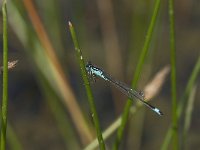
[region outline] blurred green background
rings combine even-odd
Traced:
[[[130,85],[134,74],[139,55],[144,43],[146,34],[153,11],[155,1],[143,0],[126,0],[122,1],[102,0],[66,0],[36,1],[26,0],[9,0],[7,5],[9,25],[8,29],[9,35],[9,60],[19,60],[17,66],[9,72],[9,114],[8,119],[9,123],[8,134],[8,149],[48,150],[63,149],[82,149],[87,146],[95,136],[95,132],[84,86],[81,76],[78,61],[74,49],[68,26],[68,21],[72,22],[75,28],[85,61],[90,61],[94,64],[103,69],[114,77]],[[196,0],[191,1],[187,0],[177,0],[175,3],[175,24],[176,42],[177,74],[177,99],[180,103],[192,71],[200,56],[199,46],[200,34],[200,1]],[[170,75],[169,73],[159,93],[153,99],[150,103],[160,108],[164,113],[164,117],[159,117],[146,108],[138,110],[131,118],[132,123],[127,125],[127,130],[120,148],[129,150],[130,149],[154,150],[160,148],[171,122],[171,106]],[[146,84],[151,81],[157,72],[170,63],[169,29],[168,0],[161,1],[159,13],[145,64],[139,80],[137,90],[143,90]],[[99,117],[102,130],[106,129],[122,112],[127,98],[116,89],[98,78],[96,82],[91,84]],[[199,75],[195,82],[196,90],[189,130],[186,140],[183,144],[185,149],[197,149],[200,145],[200,123],[198,114],[200,109],[198,97],[200,97],[199,88]],[[115,133],[106,140],[106,144],[109,150],[116,134]],[[180,119],[180,129],[183,128],[184,119]],[[2,36],[2,22],[0,25]],[[2,38],[1,43],[2,48]]]

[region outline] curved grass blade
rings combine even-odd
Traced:
[[[132,84],[132,88],[135,88],[137,84],[142,68],[147,55],[147,54],[151,39],[152,39],[153,32],[155,25],[158,14],[158,13],[160,6],[160,0],[156,0],[154,7],[154,10],[149,27],[147,33],[143,48],[140,55],[137,66],[136,67],[136,72],[135,72]],[[113,148],[113,150],[117,150],[118,149],[123,136],[124,131],[127,121],[128,121],[129,111],[132,105],[132,101],[130,100],[128,100],[125,106],[122,116],[122,121],[121,125],[118,130],[117,132],[117,136],[114,143]]]

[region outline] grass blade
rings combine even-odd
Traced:
[[[23,150],[23,148],[14,130],[9,124],[8,122],[7,129],[7,136],[10,149],[15,150]]]
[[[183,113],[184,107],[187,102],[189,93],[191,92],[192,88],[194,85],[196,80],[199,75],[200,71],[200,57],[199,57],[192,72],[188,82],[186,88],[182,97],[178,106],[177,112],[178,120],[180,120],[180,118]],[[167,150],[169,144],[171,140],[173,131],[172,126],[173,125],[171,125],[168,130],[163,143],[161,149],[163,150]]]
[[[151,42],[153,32],[155,25],[158,14],[158,13],[160,6],[160,0],[156,0],[154,10],[149,27],[147,33],[143,48],[140,55],[138,63],[136,67],[136,72],[135,72],[132,84],[132,87],[135,88],[137,84],[142,68],[146,57],[147,55],[148,49],[150,45],[150,40]],[[125,108],[122,115],[122,121],[121,125],[118,130],[117,132],[117,136],[115,140],[115,142],[113,146],[113,150],[115,150],[119,148],[119,145],[122,139],[122,138],[124,131],[128,118],[130,108],[132,104],[132,101],[130,100],[128,100],[125,106]]]
[[[104,139],[103,141],[102,133],[100,127],[99,120],[97,114],[95,105],[93,96],[90,85],[87,74],[85,66],[85,63],[83,58],[82,53],[77,40],[74,28],[71,23],[72,22],[69,22],[69,26],[73,42],[74,42],[75,49],[77,57],[78,58],[81,71],[82,76],[85,86],[88,98],[88,100],[90,107],[94,124],[96,129],[97,137],[99,142],[99,146],[101,150],[104,150],[105,148]]]
[[[3,22],[3,66],[0,71],[3,71],[3,96],[1,114],[1,141],[0,139],[1,146],[0,144],[1,150],[5,150],[6,148],[6,142],[7,136],[6,136],[8,133],[8,139],[12,148],[13,145],[13,149],[20,150],[22,149],[20,142],[19,142],[15,133],[11,126],[7,125],[7,120],[8,102],[8,69],[12,69],[16,65],[17,61],[9,62],[8,61],[8,43],[7,38],[8,40],[7,29],[7,10],[6,5],[7,1],[5,0],[3,2],[2,8]]]
[[[5,150],[6,148],[6,135],[7,121],[8,97],[8,41],[7,24],[7,13],[6,4],[6,0],[4,0],[3,3],[2,7],[3,19],[3,92],[2,107],[1,112],[2,110],[1,125],[1,150]]]
[[[192,89],[192,90],[189,97],[187,107],[186,106],[185,118],[183,132],[183,136],[182,147],[183,149],[186,145],[187,137],[188,130],[189,132],[190,125],[192,114],[193,107],[195,98],[196,90],[197,92],[197,88],[195,85]]]
[[[8,43],[7,38],[8,40],[7,29],[7,13],[6,4],[6,0],[4,0],[2,5],[3,23],[3,93],[2,106],[2,110],[1,127],[1,150],[5,150],[6,148],[6,136],[7,122],[7,118],[8,100]]]
[[[175,46],[175,32],[174,15],[174,2],[173,0],[169,0],[169,15],[170,33],[170,50],[171,68],[171,85],[172,103],[172,119],[173,137],[173,144],[174,150],[177,149],[178,149],[179,145],[178,138],[178,127],[177,110],[177,104],[176,87],[176,56],[175,51],[176,53]]]
[[[177,112],[178,114],[179,119],[180,117],[183,112],[184,107],[187,103],[187,101],[188,97],[191,92],[197,78],[200,73],[200,57],[199,57],[192,72],[188,82],[183,96],[183,101],[182,99],[180,103],[177,111],[179,112]]]
[[[8,121],[7,126],[7,130],[6,132],[9,145],[11,148],[11,149],[16,150],[21,150],[23,149],[21,144],[20,141],[19,141],[17,136],[14,130],[9,123]],[[15,60],[15,61],[8,62],[8,70],[9,70],[13,69],[16,65],[18,61],[19,60]],[[0,72],[3,72],[3,66],[0,67]],[[0,116],[2,116],[2,112],[0,112]]]

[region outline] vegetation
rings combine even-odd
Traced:
[[[189,9],[189,4],[186,10],[182,4],[179,8],[180,14],[176,15],[176,8],[173,0],[166,2],[158,0],[152,1],[123,1],[119,2],[99,0],[90,2],[78,0],[72,1],[59,1],[53,0],[48,2],[42,1],[12,0],[8,2],[2,1],[2,20],[3,66],[1,67],[2,75],[1,133],[1,150],[10,149],[16,150],[29,149],[83,149],[88,150],[100,148],[101,150],[108,149],[144,149],[187,149],[198,147],[198,143],[194,142],[200,136],[192,132],[200,129],[189,127],[198,123],[192,121],[198,117],[197,112],[199,106],[194,104],[198,96],[200,66],[198,26],[194,20],[190,25],[189,20],[195,19],[195,9]],[[86,61],[91,61],[104,69],[115,78],[127,83],[132,80],[131,87],[135,89],[142,89],[145,95],[145,99],[163,111],[165,116],[157,116],[136,100],[125,100],[125,96],[112,86],[108,87],[104,81],[99,80],[92,82],[84,65]],[[17,65],[8,62],[18,59]],[[8,76],[8,69],[12,69]],[[168,72],[171,77],[168,81]],[[192,133],[194,138],[190,138]],[[187,2],[191,4],[196,2]]]

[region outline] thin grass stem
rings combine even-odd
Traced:
[[[184,106],[187,104],[189,93],[191,92],[192,88],[193,87],[195,83],[197,78],[198,78],[200,71],[200,57],[199,57],[191,74],[186,87],[184,91],[184,93],[181,99],[177,109],[177,113],[178,121],[180,120],[181,116],[182,115],[184,110]],[[163,139],[163,143],[161,147],[161,150],[167,150],[172,137],[173,131],[172,125],[171,124],[168,130],[164,140]]]
[[[91,111],[93,120],[95,126],[100,149],[103,150],[105,149],[105,146],[101,131],[98,117],[95,104],[94,101],[93,95],[91,90],[90,83],[88,78],[87,73],[85,66],[85,64],[80,47],[79,48],[78,40],[77,40],[74,28],[71,23],[70,21],[69,23],[69,28],[71,33],[72,39],[74,43],[76,54],[79,61],[79,63],[83,80],[85,85],[86,90]]]
[[[150,44],[150,42],[152,38],[153,31],[155,27],[156,20],[158,15],[158,13],[160,6],[160,0],[156,0],[154,7],[154,10],[150,23],[146,36],[146,37],[143,48],[140,55],[137,66],[136,67],[136,71],[134,75],[132,83],[132,87],[135,88],[137,84],[142,68],[145,60],[147,56],[147,54]],[[129,111],[132,104],[132,101],[129,99],[126,104],[122,115],[122,121],[120,127],[119,127],[117,132],[117,136],[114,143],[113,148],[113,150],[117,150],[118,149],[123,136],[124,130],[126,126],[127,120],[128,122]]]
[[[1,150],[5,150],[6,148],[6,136],[7,122],[7,118],[8,100],[8,43],[7,38],[8,40],[7,29],[7,13],[6,4],[6,0],[4,0],[2,5],[3,23],[3,93],[2,104],[2,108],[1,127]]]
[[[182,142],[181,149],[187,149],[185,148],[187,144],[187,137],[191,122],[193,108],[194,104],[195,96],[197,90],[197,86],[195,84],[194,87],[193,87],[191,92],[189,96],[188,103],[186,109],[185,114],[184,118],[185,116],[183,131],[183,137]]]
[[[177,150],[179,146],[178,137],[178,127],[177,110],[177,104],[176,87],[176,56],[175,39],[175,31],[174,14],[174,2],[173,0],[169,0],[169,15],[170,33],[170,51],[171,69],[171,85],[172,103],[172,119],[173,137],[173,149],[176,150]]]

